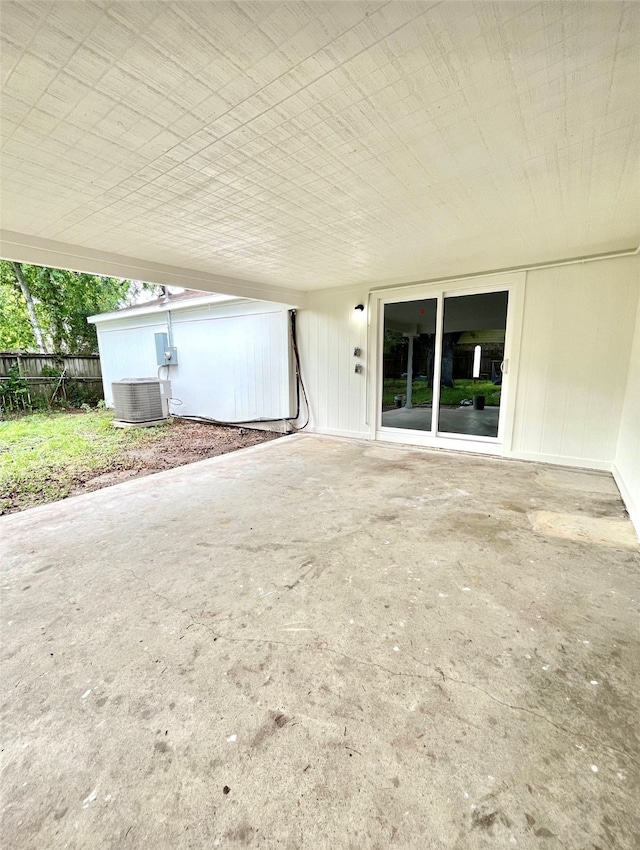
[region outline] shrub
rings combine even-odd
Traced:
[[[0,409],[3,411],[16,412],[20,410],[31,410],[31,401],[28,382],[20,375],[18,367],[15,365],[9,368],[7,376],[0,381]]]

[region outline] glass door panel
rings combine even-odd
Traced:
[[[508,292],[492,292],[483,294],[445,297],[444,308],[438,426],[438,433],[497,438],[498,432],[508,299]]]
[[[437,309],[437,298],[384,304],[382,423],[383,427],[428,431],[432,430],[433,377],[434,373]]]

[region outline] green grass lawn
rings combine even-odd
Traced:
[[[406,380],[388,380],[383,381],[383,409],[395,407],[394,398],[395,395],[401,395],[406,396]],[[427,386],[427,382],[415,380],[412,387],[412,404],[415,406],[422,404],[430,404],[432,401],[432,388]]]
[[[477,381],[456,379],[454,388],[442,387],[440,402],[443,405],[459,405],[463,399],[471,399],[474,394],[481,394],[485,396],[485,402],[487,406],[499,405],[501,388],[490,381]],[[383,409],[394,407],[394,395],[406,395],[406,380],[402,380],[385,380],[383,388]],[[412,402],[414,406],[431,403],[433,394],[426,381],[414,380],[412,388]]]
[[[161,427],[142,429],[117,429],[112,426],[113,412],[104,410],[92,410],[88,412],[68,413],[34,414],[0,422],[0,510],[5,511],[53,501],[66,497],[84,474],[98,474],[118,466],[125,468],[125,451],[165,436],[166,430]]]

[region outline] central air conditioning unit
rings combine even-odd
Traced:
[[[160,423],[169,418],[170,381],[164,380],[159,380],[155,378],[129,378],[112,382],[111,386],[115,411],[116,424],[149,425]]]

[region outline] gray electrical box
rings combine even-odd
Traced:
[[[177,347],[169,345],[168,333],[159,332],[154,334],[156,351],[157,363],[158,366],[164,366],[177,365],[178,361],[177,352]]]

